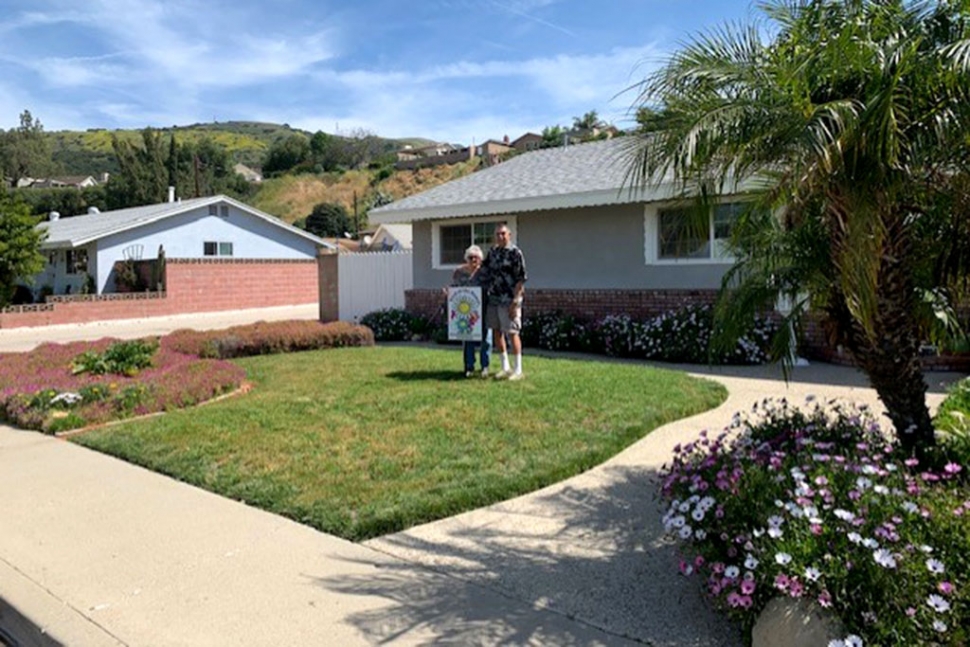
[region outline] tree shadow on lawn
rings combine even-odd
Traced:
[[[641,643],[660,646],[741,646],[739,629],[712,611],[700,592],[700,580],[678,575],[676,547],[663,536],[661,503],[656,499],[657,471],[623,466],[603,468],[537,493],[364,543],[369,547],[404,560],[372,577],[319,578],[319,585],[344,594],[381,597],[393,603],[383,609],[350,614],[349,619],[368,639],[378,643],[433,633],[431,644],[488,644],[623,645]]]

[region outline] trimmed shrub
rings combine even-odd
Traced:
[[[368,313],[361,317],[360,324],[371,329],[376,341],[410,341],[414,333],[416,318],[404,309],[398,308],[389,308]],[[422,320],[418,323],[418,327],[426,327]]]
[[[365,327],[345,322],[322,323],[310,320],[292,320],[294,321],[260,322],[218,330],[197,331],[193,330],[177,330],[162,339],[162,346],[179,352],[206,358],[228,359],[247,356],[353,346],[369,346],[374,344],[374,334]]]

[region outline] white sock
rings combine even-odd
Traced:
[[[513,357],[514,373],[522,373],[522,354],[514,354]]]
[[[501,355],[502,366],[502,370],[506,372],[510,370],[508,355],[505,351]]]

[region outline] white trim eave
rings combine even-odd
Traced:
[[[88,237],[57,242],[47,247],[41,246],[42,249],[76,248],[112,235],[139,228],[177,215],[224,202],[233,206],[239,210],[289,231],[322,247],[332,250],[337,247],[312,234],[274,217],[227,196],[220,194],[191,204],[183,203],[172,203],[173,207],[150,217],[129,223]]]
[[[658,187],[631,190],[627,188],[555,195],[551,196],[542,196],[430,207],[389,210],[383,212],[371,211],[368,218],[372,224],[407,223],[425,220],[498,215],[534,211],[659,201],[672,199],[675,195],[674,186],[665,184]]]

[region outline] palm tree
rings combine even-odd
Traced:
[[[604,123],[600,119],[597,112],[594,110],[586,113],[581,117],[574,117],[572,129],[579,131],[592,131],[593,129],[601,127]]]
[[[726,26],[699,36],[639,86],[638,106],[650,109],[659,124],[634,139],[630,179],[634,185],[649,184],[666,175],[676,178],[682,194],[702,200],[720,193],[741,193],[751,201],[731,233],[738,261],[725,278],[719,312],[725,331],[732,332],[741,314],[773,306],[781,296],[792,303],[790,319],[799,324],[810,309],[823,315],[832,339],[849,350],[884,402],[903,450],[921,453],[935,441],[925,399],[926,385],[919,361],[919,348],[924,337],[927,294],[939,300],[968,269],[970,222],[970,145],[970,14],[959,1],[909,2],[898,0],[776,0],[759,6],[765,19],[750,25]],[[783,335],[775,350],[785,359]]]

